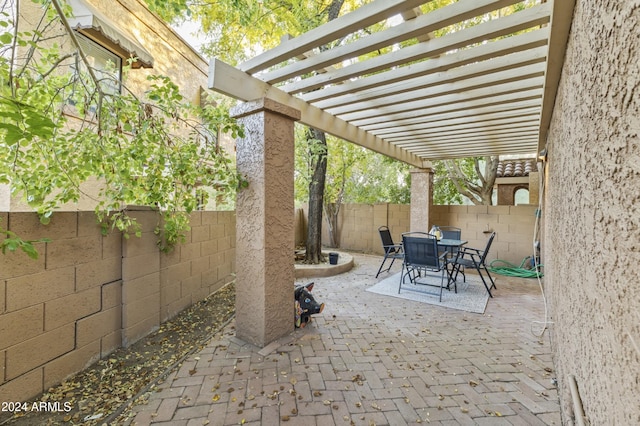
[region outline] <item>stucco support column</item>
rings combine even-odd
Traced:
[[[249,186],[237,192],[236,211],[236,334],[238,338],[261,347],[293,331],[294,327],[293,311],[294,307],[293,292],[295,273],[293,261],[294,245],[294,122],[300,119],[300,111],[266,98],[239,105],[230,112],[244,126],[245,136],[237,140],[236,153],[238,172],[247,179]]]
[[[433,170],[430,168],[415,168],[410,170],[411,182],[410,224],[410,231],[414,232],[428,232],[429,228],[429,212],[433,199]]]

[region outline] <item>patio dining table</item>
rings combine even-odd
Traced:
[[[454,249],[458,249],[469,242],[465,240],[453,239],[446,239],[444,238],[437,241],[437,246],[441,247],[450,252],[451,256],[455,253]],[[454,288],[457,294],[457,284],[453,276],[453,270],[449,271],[447,266],[448,281],[447,286],[448,291],[450,288],[450,284],[452,283],[454,284]]]
[[[452,239],[444,239],[444,238],[437,241],[437,245],[444,248],[452,253],[455,248],[459,248],[465,245],[468,241],[464,240]]]

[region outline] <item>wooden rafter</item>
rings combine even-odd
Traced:
[[[535,152],[545,137],[554,101],[575,0],[549,0],[511,14],[495,13],[493,18],[469,27],[463,21],[515,4],[518,0],[462,0],[428,13],[419,8],[428,0],[378,0],[298,37],[283,41],[281,45],[242,64],[236,69],[216,60],[211,62],[210,87],[244,102],[266,96],[300,110],[303,123],[418,167],[433,159]],[[365,36],[362,30],[396,15],[403,18],[385,30]],[[321,51],[317,48],[352,34],[360,34],[352,42]],[[460,26],[458,30],[437,34],[451,25]]]

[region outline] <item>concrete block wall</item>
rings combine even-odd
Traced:
[[[383,254],[378,228],[383,225],[390,227],[393,238],[399,240],[401,233],[409,231],[409,220],[410,206],[406,205],[379,203],[381,204],[344,204],[341,208],[338,223],[339,242],[341,248],[368,253]],[[297,210],[295,218],[296,228],[296,242],[304,242],[304,234],[306,234],[306,220],[309,206],[305,205]],[[329,241],[326,225],[323,221],[323,242]]]
[[[451,206],[437,205],[430,207],[430,219],[429,228],[435,224],[442,226],[455,226],[461,228],[464,239],[469,241],[468,246],[481,248],[485,246],[490,231],[497,231],[488,259],[501,259],[519,265],[524,258],[533,254],[533,239],[536,206]],[[340,248],[368,253],[383,254],[378,228],[383,225],[389,226],[394,242],[400,242],[401,234],[410,230],[410,206],[394,204],[347,204],[342,206],[339,224],[340,240]]]
[[[158,237],[154,234],[154,230],[158,223],[158,218],[155,212],[149,210],[129,212],[142,227],[142,237],[135,237],[123,238],[122,277],[122,345],[126,347],[138,340],[150,331],[156,330],[160,324],[160,252],[156,244]]]
[[[34,213],[0,213],[0,224],[26,239],[50,238],[51,242],[35,244],[40,256],[35,261],[19,251],[0,255],[0,401],[23,401],[35,396],[122,346],[127,346],[158,328],[161,323],[233,280],[235,268],[235,212],[196,212],[191,217],[192,229],[185,244],[166,254],[159,251],[153,231],[159,220],[154,212],[142,210],[133,212],[143,227],[142,238],[132,237],[126,240],[119,232],[103,236],[92,212],[60,212],[53,215],[50,225],[42,226]]]
[[[342,206],[339,224],[340,242],[340,246],[344,248],[346,244],[351,249],[358,251],[368,252],[372,252],[374,242],[370,231],[374,224],[374,219],[380,216],[380,212],[374,205],[362,204],[347,204]]]
[[[166,321],[187,307],[203,299],[234,279],[235,265],[235,212],[194,212],[191,217],[191,230],[187,236],[187,242],[177,247],[172,252],[160,255],[160,321]]]
[[[40,256],[35,261],[21,252],[11,252],[0,256],[0,363],[0,401],[22,401],[59,382],[71,373],[80,370],[121,345],[121,236],[117,234],[102,236],[93,214],[63,212],[54,215],[49,226],[42,226],[34,213],[2,213],[2,225],[26,239],[50,238],[52,242],[35,244]]]
[[[536,206],[525,205],[513,206],[447,206],[440,205],[431,207],[430,216],[430,225],[461,227],[463,239],[467,240],[469,247],[480,248],[484,247],[491,232],[496,230],[496,235],[487,258],[488,260],[501,259],[519,265],[525,257],[533,255],[533,234],[534,236]]]

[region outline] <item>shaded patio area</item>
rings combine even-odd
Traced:
[[[483,314],[474,314],[371,293],[365,290],[389,275],[374,278],[382,257],[354,254],[355,267],[348,273],[326,278],[298,279],[298,283],[315,282],[314,295],[328,306],[310,325],[261,349],[236,338],[233,322],[149,394],[147,404],[135,406],[129,414],[128,424],[216,425],[251,424],[331,425],[335,424],[390,425],[426,423],[433,424],[540,425],[561,424],[558,396],[553,381],[554,375],[549,334],[537,337],[544,314],[544,304],[537,281],[497,276],[497,289]],[[394,265],[391,273],[399,271],[400,265]]]

